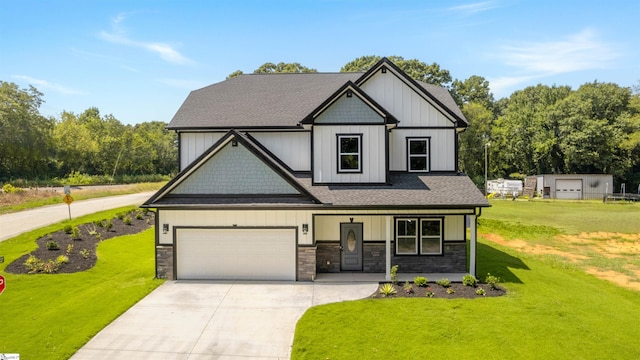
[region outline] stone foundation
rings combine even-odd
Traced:
[[[173,246],[156,246],[156,277],[161,279],[174,280],[174,271]]]
[[[298,255],[297,258],[297,281],[311,281],[315,280],[316,270],[316,247],[304,246],[299,246],[297,250]]]
[[[395,265],[399,265],[399,272],[414,273],[462,273],[467,272],[467,258],[466,242],[449,243],[445,242],[443,255],[434,255],[430,256],[420,255],[411,256],[411,255],[400,256],[394,255],[395,244],[392,240],[391,245],[391,266]],[[319,273],[335,273],[340,272],[340,255],[339,242],[318,242],[316,256],[316,271]],[[364,242],[363,247],[363,272],[368,273],[384,273],[386,264],[385,244],[381,242]]]

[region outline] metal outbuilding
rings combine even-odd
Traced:
[[[525,193],[527,189],[535,189],[536,195],[545,198],[583,200],[590,199],[603,199],[606,194],[614,192],[613,176],[609,174],[546,174],[526,177],[525,185]]]

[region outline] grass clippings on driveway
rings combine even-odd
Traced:
[[[0,270],[6,278],[6,288],[0,299],[2,322],[0,329],[0,352],[19,353],[23,359],[67,359],[104,327],[163,282],[154,278],[154,243],[153,228],[142,233],[114,238],[100,243],[97,249],[98,260],[95,266],[87,271],[70,274],[46,274],[26,275],[5,273],[4,269],[8,264],[36,247],[35,239],[63,228],[63,223],[36,230],[0,243],[0,254],[5,256],[5,263],[0,264]],[[77,225],[111,217],[125,209],[120,208],[76,219],[72,223]]]

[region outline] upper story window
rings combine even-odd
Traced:
[[[407,138],[407,150],[408,171],[413,172],[425,172],[429,171],[429,147],[430,143],[429,138]]]
[[[338,172],[343,173],[347,172],[358,173],[362,172],[362,134],[337,134],[338,149],[337,153],[338,157],[337,161],[338,165]]]

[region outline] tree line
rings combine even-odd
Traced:
[[[31,85],[28,89],[20,89],[16,84],[0,81],[0,181],[5,182],[21,179],[46,181],[50,179],[66,177],[75,173],[104,176],[113,178],[123,175],[135,176],[146,175],[168,175],[177,173],[177,138],[175,133],[167,130],[164,122],[146,122],[134,125],[125,125],[111,115],[101,115],[99,109],[92,107],[79,114],[63,111],[59,118],[42,116],[39,112],[39,108],[43,101],[43,94]]]
[[[640,84],[632,89],[612,83],[593,82],[584,84],[574,91],[568,86],[554,86],[538,85],[515,91],[511,96],[496,101],[490,90],[490,84],[484,77],[475,75],[463,80],[453,78],[448,70],[442,68],[436,63],[428,64],[416,59],[405,59],[398,55],[387,58],[414,79],[447,88],[471,125],[459,137],[459,169],[470,176],[479,187],[484,186],[485,150],[489,178],[510,178],[521,179],[528,175],[585,173],[612,174],[616,183],[627,183],[635,188],[640,182]],[[266,63],[257,69],[253,73],[302,72],[317,72],[298,63]],[[380,60],[381,56],[362,56],[341,67],[341,72],[359,72],[367,70]],[[242,71],[238,70],[230,74],[228,78],[240,75]]]
[[[414,79],[447,88],[471,124],[459,137],[459,167],[480,187],[484,185],[485,151],[489,178],[522,178],[527,175],[545,174],[600,173],[613,174],[616,183],[626,182],[632,188],[640,183],[640,85],[632,89],[612,83],[593,82],[584,84],[575,90],[567,86],[536,85],[516,91],[507,98],[495,100],[488,81],[483,76],[473,75],[466,79],[454,79],[449,72],[436,63],[428,64],[417,59],[405,59],[400,56],[388,56],[390,60]],[[79,114],[63,112],[59,118],[44,118],[38,111],[43,95],[36,88],[20,89],[14,83],[0,82],[0,180],[19,178],[46,178],[67,175],[75,171],[95,175],[132,174],[174,174],[177,170],[176,134],[167,130],[164,122],[150,122],[125,126],[111,115],[102,116],[97,108],[90,108]],[[256,73],[304,73],[318,71],[297,63],[267,63],[252,71]],[[357,58],[341,67],[342,72],[366,71],[380,60],[380,56],[371,55]],[[230,74],[227,79],[243,74],[240,69]]]

